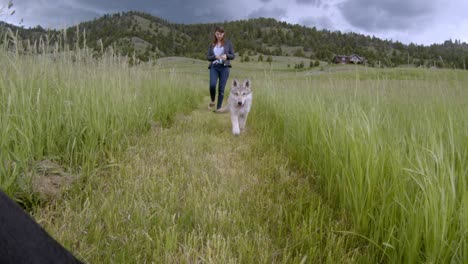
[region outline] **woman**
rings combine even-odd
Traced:
[[[216,87],[217,82],[219,81],[218,88],[218,99],[215,112],[221,108],[223,102],[225,86],[229,77],[229,73],[231,65],[230,60],[234,60],[235,56],[232,43],[229,40],[225,39],[225,32],[223,27],[216,27],[213,42],[209,45],[208,49],[207,60],[211,62],[208,67],[210,71],[210,79],[209,86],[211,101],[209,105],[209,109],[213,109],[215,105]]]

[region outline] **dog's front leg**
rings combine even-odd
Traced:
[[[236,114],[232,114],[231,116],[232,128],[232,133],[235,135],[239,135],[240,133],[239,123],[239,119],[237,115]]]
[[[247,114],[240,116],[239,121],[240,130],[243,131],[244,131],[246,126]]]

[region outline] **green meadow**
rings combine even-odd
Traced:
[[[50,234],[86,263],[468,263],[468,195],[468,71],[408,68],[376,69],[363,66],[323,65],[313,68],[295,69],[293,65],[302,59],[287,57],[274,57],[272,63],[234,61],[229,79],[251,79],[254,100],[245,135],[232,137],[229,116],[208,111],[208,62],[186,58],[163,58],[153,62],[131,66],[121,57],[108,53],[98,59],[91,57],[87,49],[78,52],[19,55],[0,51],[0,188],[20,203]],[[36,182],[53,174],[71,176],[73,180],[55,196],[44,199]],[[43,167],[48,163],[54,172]]]

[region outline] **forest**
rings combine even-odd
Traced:
[[[407,45],[397,41],[380,39],[374,36],[369,36],[351,32],[345,33],[338,31],[321,30],[296,24],[295,25],[269,18],[260,18],[204,24],[176,24],[166,20],[143,12],[130,11],[121,13],[107,14],[91,21],[83,22],[75,26],[60,30],[43,28],[39,25],[33,28],[20,27],[0,22],[1,43],[13,37],[22,40],[18,52],[27,52],[31,50],[46,52],[55,48],[59,50],[81,48],[85,46],[93,50],[97,55],[107,49],[111,48],[122,55],[133,56],[141,61],[170,56],[180,56],[192,58],[205,59],[206,51],[216,25],[225,27],[227,37],[232,40],[236,51],[242,59],[249,60],[248,56],[260,54],[264,56],[295,56],[330,62],[335,55],[348,55],[355,54],[364,57],[368,66],[381,67],[395,67],[401,65],[461,69],[465,69],[468,58],[468,44],[457,40],[447,40],[443,43],[426,46],[412,43]],[[42,42],[46,48],[38,48]]]

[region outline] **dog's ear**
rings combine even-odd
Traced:
[[[250,79],[246,79],[245,81],[244,79],[244,87],[249,88],[251,88],[251,83]]]
[[[237,87],[239,84],[239,82],[235,77],[232,81],[232,85],[233,87]]]

